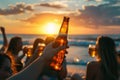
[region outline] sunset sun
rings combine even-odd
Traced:
[[[58,25],[54,23],[49,23],[45,25],[44,30],[46,34],[57,34],[58,32],[58,28],[60,28],[56,26]]]

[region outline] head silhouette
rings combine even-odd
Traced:
[[[34,53],[35,49],[38,47],[39,43],[43,43],[45,41],[43,39],[39,38],[35,39],[35,40],[33,44],[33,52],[31,53]]]
[[[47,38],[46,36],[45,43],[47,45],[54,40],[55,40],[55,38],[51,36],[48,36]]]
[[[12,38],[11,39],[9,43],[8,50],[8,51],[12,52],[13,55],[18,55],[18,53],[21,49],[22,51],[22,44],[23,46],[22,42],[22,38],[17,36],[16,36]]]

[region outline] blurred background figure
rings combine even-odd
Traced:
[[[41,55],[44,48],[45,47],[44,40],[40,38],[36,38],[33,44],[33,47],[30,49],[28,49],[26,62],[25,67],[27,66],[38,57]]]
[[[1,54],[2,53],[6,51],[8,47],[8,43],[5,31],[5,28],[1,26],[0,25],[0,29],[2,33],[3,39],[3,45],[0,50]]]
[[[22,38],[17,36],[13,37],[12,37],[9,43],[8,50],[7,48],[7,53],[13,60],[14,64],[16,67],[16,71],[19,72],[23,67],[23,65],[21,61],[21,57],[18,57],[18,53],[22,50],[23,43],[22,45]]]
[[[47,36],[49,37],[46,37],[44,41],[45,45],[47,45],[51,42],[55,40],[56,39],[52,36]]]
[[[38,47],[42,46],[42,43],[44,47],[45,45],[44,44],[44,40],[40,38],[38,38],[34,41],[33,46],[32,53],[34,54],[37,47],[40,46]],[[39,52],[38,51],[38,53],[39,53]],[[38,55],[39,57],[39,54]]]

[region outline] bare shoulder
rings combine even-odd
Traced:
[[[100,62],[94,61],[90,62],[87,64],[87,71],[86,76],[86,80],[91,80],[95,79],[96,75],[98,74],[98,70],[100,70]]]

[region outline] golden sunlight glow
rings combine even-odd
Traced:
[[[45,26],[44,28],[45,34],[57,34],[59,30],[59,28],[57,24],[53,23],[49,23],[46,25]]]

